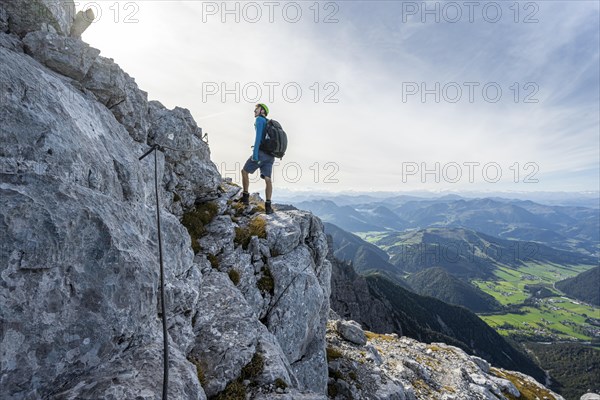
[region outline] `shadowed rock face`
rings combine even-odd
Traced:
[[[166,282],[166,300],[170,350],[169,398],[201,400],[218,393],[240,378],[243,369],[258,355],[263,365],[250,379],[257,385],[246,388],[257,396],[322,399],[326,390],[325,327],[329,305],[330,263],[326,260],[327,246],[321,222],[309,213],[294,210],[269,216],[236,216],[230,202],[238,188],[222,182],[198,127],[187,109],[168,110],[158,102],[148,102],[147,96],[119,66],[82,41],[64,36],[68,26],[40,31],[37,22],[27,26],[16,12],[15,2],[1,3],[0,14],[0,203],[0,398],[56,398],[157,399],[162,389],[162,332],[158,301],[159,283],[153,157],[137,160],[153,143],[194,152],[182,152],[165,148],[157,153]],[[218,210],[199,242],[202,251],[193,254],[189,233],[179,220],[199,202],[213,202]],[[266,218],[265,235],[253,237],[247,247],[236,242],[236,229],[245,229],[254,218]],[[274,393],[274,382],[279,380],[287,386],[284,393]],[[259,289],[261,279],[270,275],[271,289]],[[234,268],[240,275],[236,285],[228,274]],[[212,267],[207,256],[219,261]]]

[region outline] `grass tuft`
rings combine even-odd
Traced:
[[[208,259],[213,269],[218,269],[219,265],[219,261],[217,256],[211,253],[208,253],[207,255],[207,259]]]
[[[508,380],[513,383],[516,388],[520,392],[521,396],[517,398],[504,391],[502,394],[510,400],[516,399],[523,400],[552,399],[556,399],[548,389],[529,383],[518,376],[512,374],[508,371],[503,371],[493,367],[491,369],[491,373],[497,376]]]
[[[224,391],[218,394],[215,398],[215,400],[246,400],[246,388],[240,380],[234,380],[227,385]]]
[[[286,389],[288,386],[283,379],[279,378],[277,378],[274,383],[275,387],[275,388],[280,389]]]
[[[338,391],[337,386],[335,383],[329,383],[328,385],[327,392],[328,398],[334,398],[338,395]]]
[[[327,361],[329,362],[339,358],[342,358],[343,356],[342,352],[337,349],[333,347],[327,347],[326,351]]]
[[[247,250],[249,244],[252,237],[254,236],[265,239],[267,237],[266,230],[266,222],[263,218],[259,217],[255,217],[250,221],[246,227],[235,227],[235,236],[234,243],[242,246],[244,250]]]
[[[198,241],[206,232],[205,226],[209,224],[214,219],[218,213],[218,206],[214,203],[207,202],[199,205],[195,208],[183,215],[182,223],[188,231],[192,240],[192,248],[197,254],[201,249]]]
[[[263,372],[264,368],[264,360],[263,356],[256,352],[251,360],[242,370],[240,379],[245,380],[251,380],[251,381],[255,379]]]
[[[202,387],[206,386],[207,382],[205,374],[204,369],[199,361],[195,359],[190,357],[189,359],[188,357],[188,361],[195,365],[198,379]]]
[[[218,394],[214,399],[217,400],[246,400],[246,388],[243,383],[246,380],[253,381],[264,371],[264,359],[258,352],[253,355],[252,360],[242,369],[241,374],[238,378],[227,385],[224,391]]]
[[[230,279],[236,286],[239,284],[240,280],[240,274],[237,270],[233,269],[230,269],[228,273]]]
[[[387,341],[389,342],[394,341],[394,337],[392,335],[380,334],[368,331],[365,331],[365,335],[368,340],[378,339],[383,341]]]

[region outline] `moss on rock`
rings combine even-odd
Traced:
[[[235,227],[235,233],[234,244],[241,245],[244,250],[247,250],[249,244],[252,237],[256,236],[260,238],[266,239],[267,236],[266,231],[266,221],[260,217],[256,217],[251,219],[247,226],[243,227]]]
[[[199,205],[190,211],[183,214],[182,221],[181,221],[188,231],[192,240],[192,248],[196,254],[201,250],[198,240],[206,233],[206,226],[215,218],[218,213],[218,206],[214,203],[207,202]]]

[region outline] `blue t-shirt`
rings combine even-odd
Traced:
[[[263,131],[266,126],[267,122],[266,118],[262,116],[258,116],[255,121],[255,125],[256,135],[255,139],[253,155],[252,160],[257,160],[260,158],[258,157],[260,145],[262,141]]]

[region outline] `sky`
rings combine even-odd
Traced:
[[[79,9],[93,8],[97,18],[82,37],[105,56],[114,59],[149,95],[169,108],[188,108],[209,139],[212,160],[223,175],[240,183],[240,169],[251,153],[254,136],[253,104],[267,103],[273,118],[281,123],[288,135],[289,145],[285,157],[274,165],[274,190],[335,192],[402,191],[598,191],[600,187],[600,10],[599,1],[424,1],[254,1],[95,1],[80,2]],[[254,175],[251,190],[262,191],[264,185]]]

